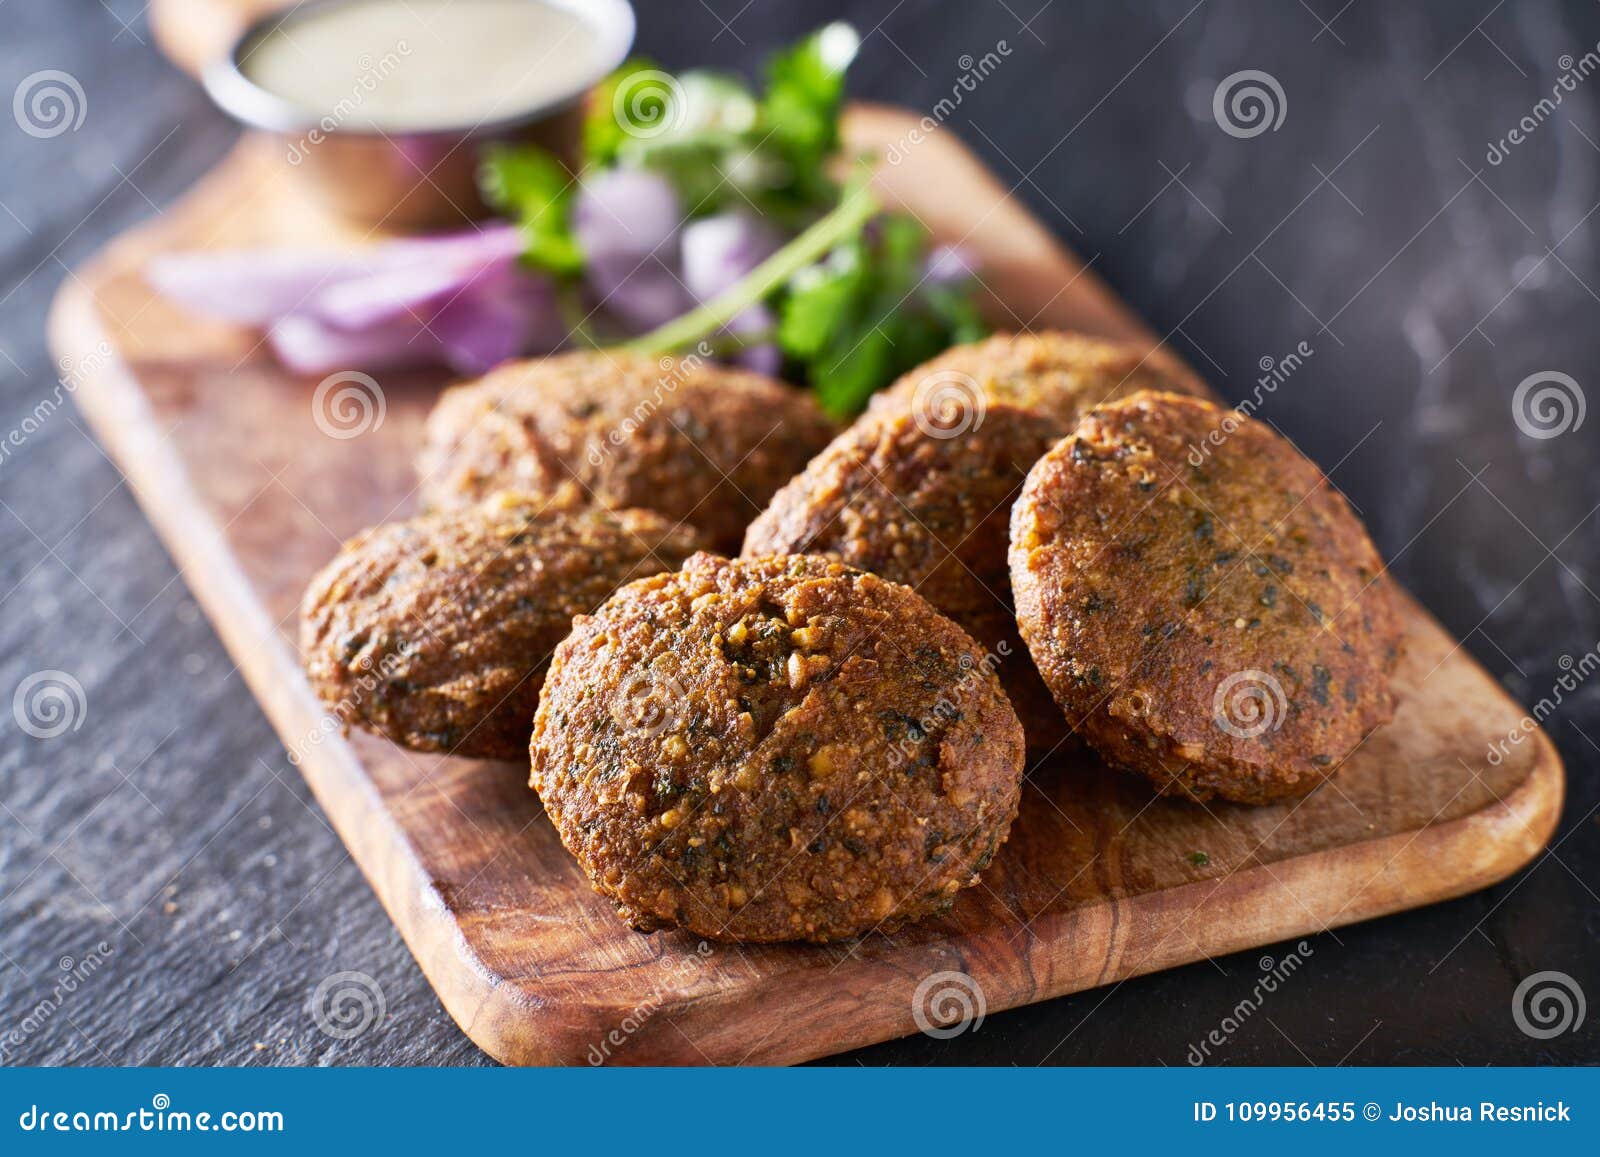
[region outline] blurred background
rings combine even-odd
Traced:
[[[831,18],[850,19],[864,36],[853,94],[931,111],[977,58],[1005,44],[1003,63],[963,98],[946,124],[1232,401],[1248,396],[1267,362],[1309,348],[1263,413],[1327,470],[1360,511],[1397,576],[1520,701],[1538,701],[1600,637],[1600,417],[1583,418],[1600,366],[1600,8],[1590,2],[1476,0],[1395,5],[1366,0],[1066,4],[1065,0],[783,4],[773,0],[640,1],[637,48],[669,68],[715,65],[751,74],[765,54]],[[90,703],[85,727],[46,744],[4,723],[0,741],[0,1035],[25,1021],[65,959],[105,954],[88,993],[2,1048],[6,1064],[490,1064],[451,1023],[303,783],[110,462],[70,406],[0,462],[0,694],[46,667],[73,671]],[[1213,1053],[1213,1064],[1564,1063],[1600,1060],[1600,1014],[1549,1040],[1520,1031],[1510,1012],[1519,981],[1553,969],[1600,997],[1600,686],[1580,685],[1544,724],[1568,763],[1567,809],[1548,854],[1509,881],[1464,899],[1322,935],[1292,984]],[[72,271],[124,228],[159,213],[229,150],[237,131],[154,47],[141,0],[0,3],[0,96],[43,68],[70,73],[87,97],[80,127],[45,140],[0,117],[0,426],[15,427],[57,381],[42,331],[49,300]],[[835,1059],[847,1063],[1186,1064],[1185,1052],[1251,991],[1258,951],[988,1017],[980,1029],[946,1042],[919,1036]],[[306,999],[333,968],[358,968],[381,981],[388,1013],[370,1032],[343,1042],[314,1029]],[[1253,136],[1226,131],[1213,105],[1219,82],[1245,69],[1268,73],[1282,89],[1282,123]]]

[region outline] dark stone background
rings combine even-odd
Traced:
[[[1019,195],[1236,400],[1252,388],[1259,362],[1307,341],[1316,352],[1262,412],[1336,475],[1403,580],[1518,697],[1536,701],[1600,636],[1595,593],[1598,417],[1551,440],[1520,435],[1510,412],[1513,389],[1531,373],[1561,370],[1593,393],[1599,348],[1600,77],[1586,81],[1497,167],[1485,152],[1551,90],[1565,54],[1580,57],[1600,40],[1594,3],[1380,3],[1376,0],[1128,5],[1034,0],[869,4],[645,0],[639,46],[669,67],[714,63],[742,69],[835,10],[867,35],[854,92],[927,110],[956,83],[963,57],[1010,46],[1004,65],[966,98],[950,123]],[[0,722],[0,1057],[13,1064],[485,1064],[444,1013],[305,787],[122,482],[69,405],[0,463],[0,693],[42,668],[71,671],[87,691],[82,729],[45,742]],[[1600,687],[1582,686],[1547,722],[1570,768],[1568,808],[1550,853],[1528,871],[1478,895],[1315,938],[1308,964],[1214,1055],[1220,1063],[1534,1063],[1597,1060],[1600,1009],[1579,1030],[1539,1042],[1514,1027],[1511,993],[1529,973],[1558,969],[1600,999]],[[65,69],[83,82],[89,110],[78,132],[37,141],[0,115],[0,428],[13,429],[55,385],[41,326],[55,288],[105,241],[168,203],[224,153],[234,131],[151,47],[140,0],[68,0],[0,6],[0,97],[40,68]],[[1003,1014],[948,1043],[917,1036],[842,1058],[858,1063],[1176,1063],[1253,988],[1260,954],[1283,955],[1279,945]],[[335,1042],[313,1027],[307,998],[321,979],[344,968],[371,973],[383,987],[388,1017],[356,1040]],[[1210,113],[1217,81],[1244,68],[1279,78],[1288,103],[1281,129],[1246,140],[1224,135]],[[43,1024],[17,1028],[55,982],[60,958],[88,959],[104,941],[111,958]]]

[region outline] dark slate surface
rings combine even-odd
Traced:
[[[1261,362],[1307,342],[1315,353],[1261,412],[1335,473],[1404,581],[1517,696],[1536,701],[1600,639],[1596,588],[1599,415],[1553,439],[1518,432],[1512,393],[1532,373],[1561,371],[1592,395],[1599,385],[1600,77],[1580,81],[1542,121],[1534,106],[1600,37],[1594,3],[1165,3],[1136,6],[1015,0],[857,5],[706,2],[644,5],[640,45],[669,67],[712,62],[743,69],[835,7],[867,32],[856,92],[929,110],[959,82],[966,58],[1005,48],[1004,64],[962,99],[950,122],[1022,197],[1236,400],[1250,393]],[[123,484],[69,405],[47,415],[0,463],[0,699],[41,670],[71,673],[87,697],[79,729],[38,740],[0,716],[0,1056],[10,1063],[263,1064],[486,1064],[446,1016],[307,791]],[[1516,1028],[1511,999],[1521,979],[1551,969],[1600,999],[1600,683],[1568,693],[1547,724],[1570,770],[1569,804],[1551,853],[1529,871],[1476,896],[1315,938],[1303,968],[1211,1054],[1222,1063],[1536,1063],[1600,1058],[1600,1010],[1580,1028],[1541,1041]],[[233,131],[153,50],[138,0],[0,6],[0,97],[40,69],[64,69],[83,84],[88,110],[79,130],[39,140],[0,118],[0,432],[18,430],[55,387],[41,326],[54,289],[104,241],[168,203],[226,150]],[[865,1064],[1184,1063],[1188,1051],[1248,997],[1271,947],[1004,1014],[951,1041],[911,1038],[842,1058]],[[1286,94],[1282,126],[1247,140],[1223,134],[1211,111],[1218,81],[1245,68],[1272,73]],[[385,1017],[349,1041],[320,1032],[307,1008],[318,983],[341,970],[368,973],[382,990]],[[1486,151],[1527,115],[1536,127],[1496,165]],[[66,957],[91,975],[57,1004],[51,995]]]

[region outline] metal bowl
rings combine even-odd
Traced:
[[[290,11],[269,14],[248,26],[225,55],[203,70],[203,85],[218,106],[245,126],[277,137],[284,145],[284,160],[320,200],[342,215],[368,225],[394,229],[424,229],[464,225],[485,212],[475,181],[479,145],[492,141],[536,143],[570,162],[576,154],[585,93],[625,60],[635,35],[635,15],[627,0],[528,0],[570,10],[596,31],[595,72],[574,91],[497,119],[456,126],[387,132],[368,123],[345,123],[331,113],[320,117],[260,86],[245,73],[243,63],[265,35],[311,10],[351,0],[309,0]]]

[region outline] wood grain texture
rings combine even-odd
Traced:
[[[1078,760],[1034,770],[1011,842],[945,919],[843,947],[704,947],[683,934],[635,935],[620,924],[563,850],[516,766],[413,755],[364,734],[321,737],[323,714],[300,674],[290,639],[301,586],[348,533],[411,508],[410,458],[421,420],[442,381],[431,375],[385,376],[383,425],[351,441],[326,438],[312,420],[313,381],[284,374],[247,333],[187,317],[153,296],[137,272],[152,254],[188,247],[359,242],[300,198],[269,141],[251,140],[166,217],[121,238],[61,293],[50,324],[57,355],[93,365],[75,397],[116,458],[326,810],[454,1018],[491,1055],[512,1063],[581,1063],[596,1054],[628,1063],[796,1062],[914,1031],[912,993],[928,973],[959,968],[976,978],[992,1011],[1461,894],[1499,880],[1536,855],[1554,827],[1564,788],[1559,758],[1540,733],[1495,767],[1483,755],[1523,712],[1416,604],[1406,601],[1410,649],[1397,678],[1401,713],[1362,748],[1335,782],[1298,804],[1252,809],[1153,800],[1138,782]],[[948,135],[935,133],[882,172],[884,188],[946,238],[965,238],[990,272],[999,325],[1068,326],[1127,336],[1144,329]],[[914,118],[870,107],[850,116],[851,143],[879,147],[905,138]],[[115,356],[90,357],[103,340]]]

